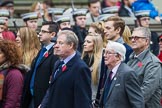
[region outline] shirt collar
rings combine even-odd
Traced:
[[[113,74],[112,75],[112,79],[116,74],[118,69],[121,63],[121,62],[117,64],[112,70]]]
[[[145,49],[145,50],[140,53],[141,54],[136,55],[135,52],[132,53],[129,58],[132,59],[139,59],[137,60],[142,61],[146,55],[149,51],[149,49]]]
[[[145,49],[145,50],[141,52],[141,53],[137,55],[135,53],[134,58],[139,58],[137,59],[142,60],[146,54],[149,50],[150,49]]]
[[[124,42],[123,38],[121,37],[117,39],[116,42],[123,44]]]
[[[65,59],[63,60],[66,65],[75,55],[76,53],[75,51],[73,54],[69,56]]]
[[[51,43],[48,45],[44,47],[48,50],[46,51],[49,51],[50,48],[53,47],[54,43]]]

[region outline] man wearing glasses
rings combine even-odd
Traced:
[[[150,23],[150,19],[149,14],[150,14],[150,10],[144,10],[142,11],[136,11],[135,13],[136,19],[137,17],[136,22],[136,26],[141,27],[145,27],[149,28]],[[156,32],[152,31],[151,30],[151,35],[150,48],[151,52],[157,56],[159,52],[158,38],[158,34]]]
[[[50,79],[54,66],[54,65],[58,58],[57,56],[53,55],[53,47],[54,43],[51,42],[51,40],[57,33],[59,29],[57,23],[51,22],[46,22],[42,24],[42,26],[41,30],[39,34],[39,38],[42,45],[43,45],[41,50],[39,52],[35,59],[33,61],[31,65],[31,70],[27,75],[27,76],[24,88],[24,92],[22,98],[22,108],[37,108],[40,104],[45,94],[47,89],[49,86]]]
[[[126,60],[125,59],[125,57],[126,49],[124,45],[117,42],[109,41],[106,47],[104,54],[104,61],[106,66],[108,67],[109,71],[107,71],[108,76],[105,83],[103,91],[103,95],[101,97],[101,103],[100,101],[101,108],[140,108],[144,108],[144,99],[142,95],[142,92],[140,88],[139,83],[136,76],[135,71],[122,61]]]
[[[145,108],[160,108],[161,89],[161,75],[162,69],[161,64],[159,60],[155,55],[151,53],[149,49],[151,34],[149,29],[144,27],[137,27],[139,28],[135,28],[133,32],[131,37],[129,38],[132,44],[131,45],[131,46],[134,51],[130,56],[130,60],[128,61],[128,65],[132,67],[136,72],[140,85],[144,98],[145,104]]]
[[[131,47],[125,43],[122,37],[123,32],[125,27],[125,21],[121,18],[117,16],[110,16],[112,17],[108,17],[105,21],[104,19],[104,24],[105,28],[104,31],[104,35],[107,40],[109,40],[120,43],[124,45],[126,49],[125,58],[125,62],[127,62],[129,58],[129,56],[132,52],[133,51]],[[106,83],[105,80],[107,76],[107,66],[106,66],[103,58],[102,56],[101,66],[100,77],[98,89],[95,102],[96,105],[94,106],[97,106],[98,102],[96,101],[100,100],[102,89],[104,84]]]

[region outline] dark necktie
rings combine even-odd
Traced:
[[[34,89],[33,91],[34,85],[34,81],[36,72],[38,65],[43,57],[44,53],[48,50],[46,48],[42,48],[40,52],[39,56],[37,60],[34,68],[34,73],[33,71],[32,77],[30,83],[30,89],[32,96],[34,93]]]
[[[113,73],[114,72],[110,71],[109,75],[106,81],[104,90],[103,94],[104,92],[103,98],[103,102],[105,102],[106,100],[106,98],[109,92],[111,85],[112,81],[112,77]],[[105,103],[103,103],[103,104],[104,104]]]
[[[55,72],[54,75],[54,79],[61,71],[62,73],[62,67],[64,63],[64,61],[60,61],[57,67],[58,67]]]
[[[108,77],[108,81],[111,81],[112,79],[113,72],[111,70]]]

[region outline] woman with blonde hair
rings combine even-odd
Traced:
[[[39,40],[37,36],[37,35],[36,31],[35,31],[30,28],[26,27],[23,27],[19,29],[17,35],[16,41],[19,47],[21,47],[23,52],[23,64],[24,64],[30,67],[31,64],[33,59],[35,58],[37,54],[41,47]]]
[[[126,24],[125,27],[124,31],[122,35],[124,42],[128,44],[129,45],[131,45],[131,40],[130,42],[129,38],[131,35],[131,30],[130,29]]]
[[[81,58],[82,58],[89,67],[92,73],[91,72],[92,78],[92,98],[95,99],[97,91],[98,84],[99,80],[101,61],[102,56],[103,44],[102,38],[101,35],[97,34],[90,33],[86,36],[83,46],[84,44],[84,46]]]

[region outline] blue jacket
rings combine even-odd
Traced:
[[[153,4],[148,0],[138,0],[136,1],[132,4],[132,6],[134,11],[145,10],[151,10],[150,13],[150,17],[154,19],[157,15],[158,17],[158,12],[155,8]]]

